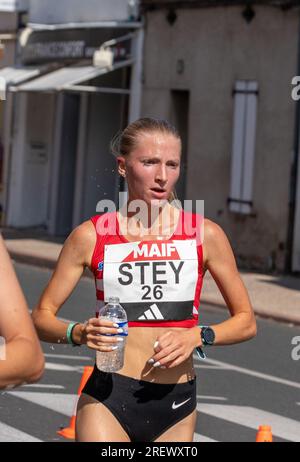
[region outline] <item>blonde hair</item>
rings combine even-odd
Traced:
[[[146,118],[141,118],[130,124],[121,132],[118,132],[112,140],[110,146],[111,153],[115,156],[128,156],[132,150],[134,150],[138,143],[138,138],[141,134],[146,133],[151,133],[158,132],[166,134],[172,135],[179,140],[181,146],[181,139],[179,134],[174,126],[170,124],[167,120],[145,117]]]

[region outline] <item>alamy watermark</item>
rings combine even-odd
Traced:
[[[6,99],[6,82],[5,78],[1,77],[0,78],[0,100],[3,101]]]
[[[122,215],[122,209],[125,209],[124,217],[128,214],[135,218],[132,220],[127,220],[121,229],[127,234],[141,237],[145,234],[158,235],[165,237],[169,236],[174,218],[172,211],[176,208],[185,212],[184,220],[179,220],[175,229],[172,235],[174,237],[184,234],[188,236],[196,236],[198,243],[203,243],[204,237],[204,200],[186,200],[182,203],[177,199],[170,202],[166,200],[152,200],[149,209],[149,204],[142,200],[138,199],[128,202],[128,192],[121,192],[119,195],[120,212]],[[111,200],[105,199],[98,202],[96,208],[96,212],[104,215],[102,220],[98,220],[97,225],[97,231],[99,235],[105,234],[116,235],[118,234],[116,215],[117,208],[115,202]],[[168,204],[173,207],[164,208]],[[169,213],[161,213],[163,209]]]
[[[293,336],[291,343],[292,345],[296,345],[292,350],[291,356],[294,361],[296,361],[300,360],[300,336],[295,336],[294,338]]]
[[[6,360],[6,343],[5,338],[0,336],[0,360]]]
[[[300,76],[294,76],[291,83],[294,87],[292,90],[291,95],[292,99],[295,101],[296,101],[300,100]]]

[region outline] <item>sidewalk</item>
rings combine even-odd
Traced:
[[[280,275],[274,275],[242,271],[240,271],[241,276],[248,291],[255,313],[260,316],[273,318],[282,321],[300,325],[300,277]],[[43,232],[36,232],[36,235],[27,236],[23,233],[19,235],[8,230],[3,230],[3,235],[5,239],[7,247],[11,256],[15,261],[27,263],[52,269],[54,268],[58,257],[62,247],[63,239],[55,238],[51,241],[47,235],[46,239]],[[208,272],[205,276],[201,300],[204,303],[210,303],[227,309],[226,305],[220,292],[211,275]],[[92,277],[91,273],[87,270],[86,275]]]

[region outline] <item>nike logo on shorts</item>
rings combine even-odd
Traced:
[[[191,398],[188,399],[183,402],[179,404],[177,404],[176,405],[175,400],[172,405],[172,409],[174,410],[180,407],[189,401]]]

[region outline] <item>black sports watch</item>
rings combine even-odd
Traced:
[[[213,329],[211,327],[207,326],[200,326],[202,327],[201,332],[201,338],[203,346],[211,346],[214,344],[215,338],[215,333]]]

